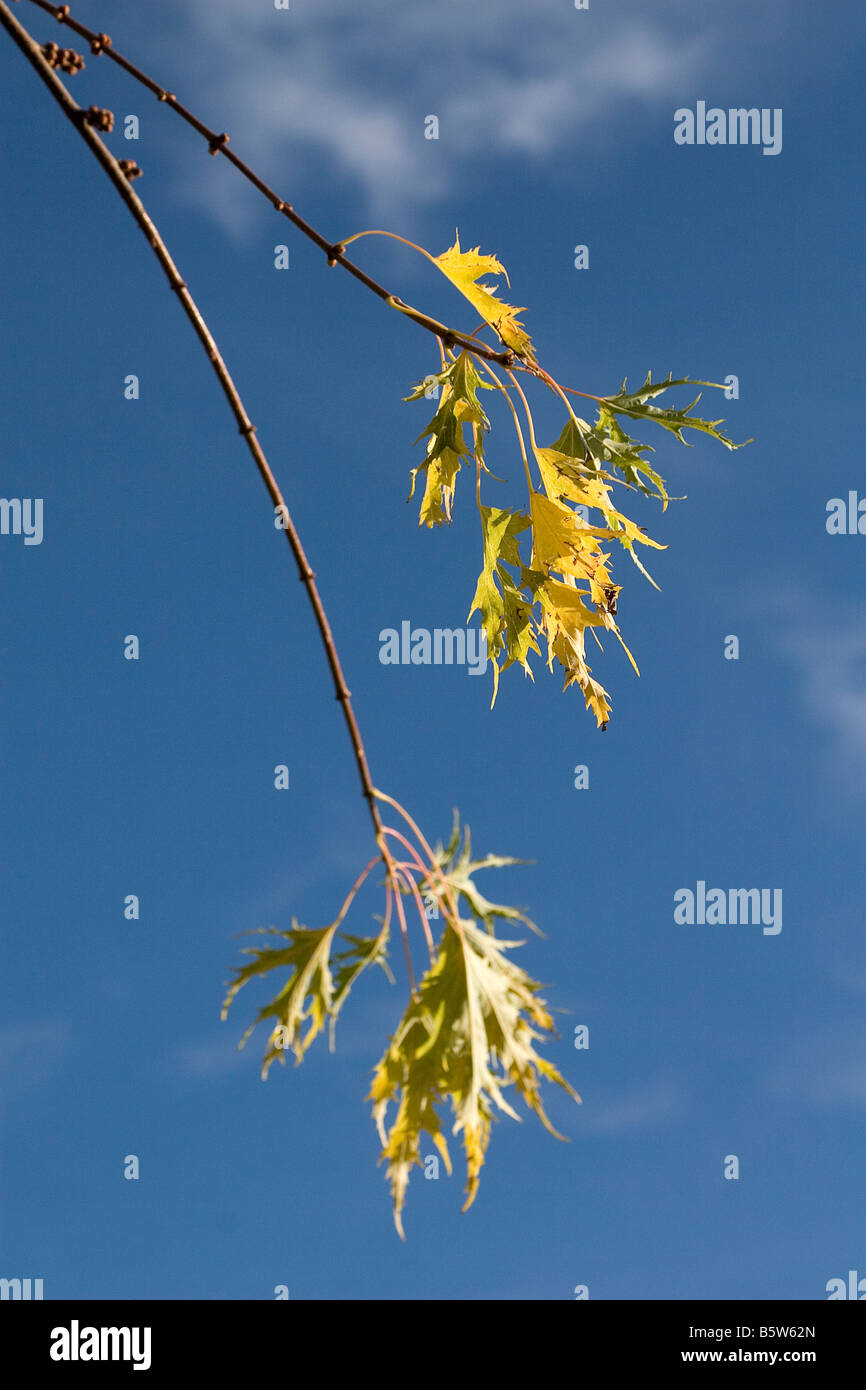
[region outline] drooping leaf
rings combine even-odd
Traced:
[[[520,1118],[503,1092],[510,1084],[557,1138],[540,1100],[540,1078],[556,1083],[579,1101],[578,1095],[550,1061],[537,1055],[535,1044],[554,1025],[537,993],[540,987],[505,954],[521,943],[500,941],[464,920],[445,928],[435,963],[424,977],[375,1073],[370,1093],[392,1192],[395,1224],[403,1237],[402,1214],[411,1167],[421,1163],[420,1134],[427,1132],[450,1170],[450,1159],[439,1110],[450,1101],[454,1120],[453,1133],[462,1137],[467,1167],[466,1210],[476,1196],[480,1171],[484,1162],[495,1108],[516,1119]],[[392,1101],[398,1108],[389,1129],[387,1113]]]
[[[337,927],[336,923],[321,929],[310,930],[300,926],[293,920],[293,927],[287,931],[270,928],[261,931],[289,942],[286,947],[243,948],[243,953],[254,957],[247,965],[239,967],[223,1003],[221,1017],[225,1020],[229,1008],[240,989],[252,979],[269,974],[274,969],[290,968],[291,974],[274,998],[260,1009],[239,1043],[241,1048],[260,1022],[274,1020],[263,1061],[262,1075],[265,1079],[274,1060],[285,1063],[285,1051],[291,1047],[298,1064],[329,1018],[331,1025],[331,1043],[337,1016],[355,980],[368,965],[378,963],[388,972],[386,961],[386,939],[384,933],[374,938],[346,937],[350,947],[335,957],[334,964],[339,966],[336,985],[332,977],[330,955]],[[301,1032],[305,1023],[309,1025],[305,1034]]]
[[[284,1050],[291,1046],[298,1064],[311,1043],[322,1029],[333,1002],[333,983],[329,966],[329,958],[335,925],[313,931],[300,926],[294,921],[290,931],[266,930],[268,934],[280,937],[291,943],[285,947],[244,948],[243,953],[254,957],[250,963],[238,969],[223,1004],[222,1013],[223,1020],[239,990],[253,978],[264,975],[277,968],[290,967],[292,973],[275,998],[259,1010],[255,1020],[240,1041],[241,1048],[259,1023],[269,1019],[276,1020],[270,1036],[263,1066],[263,1077],[276,1057],[285,1062]],[[302,1036],[303,1023],[310,1023],[306,1035]]]
[[[435,457],[426,461],[411,471],[412,484],[408,500],[414,495],[415,479],[419,471],[425,471],[425,488],[419,512],[419,525],[433,526],[451,524],[456,478],[461,466],[460,454],[446,446],[438,452]]]
[[[612,580],[605,564],[610,557],[601,552],[599,540],[608,538],[608,528],[593,527],[583,521],[567,506],[533,490],[530,495],[530,510],[533,532],[534,568],[547,567],[562,574],[589,581],[601,590],[611,586]]]
[[[416,477],[419,472],[425,472],[425,489],[419,517],[419,525],[435,526],[450,523],[452,512],[455,483],[462,459],[472,454],[481,462],[483,455],[483,434],[489,427],[489,422],[477,397],[478,388],[492,389],[480,378],[469,351],[465,351],[437,378],[441,388],[440,397],[435,415],[415,441],[416,446],[422,439],[428,439],[426,459],[411,471],[410,500],[414,494]],[[464,433],[464,426],[472,428],[473,448],[469,448]],[[424,394],[420,389],[408,399],[417,399]]]
[[[527,634],[528,617],[524,611],[525,605],[503,565],[521,566],[518,537],[530,524],[525,513],[496,508],[480,507],[483,544],[483,564],[467,619],[478,610],[486,634],[488,659],[493,663],[494,685],[492,705],[497,695],[501,654],[505,653],[503,669],[517,660],[531,676],[528,660],[528,650],[539,651],[530,626]]]
[[[557,659],[566,672],[564,690],[576,682],[583,692],[587,707],[595,714],[599,728],[605,729],[610,719],[610,699],[606,690],[593,677],[585,656],[585,629],[605,625],[603,615],[586,605],[577,589],[548,578],[538,586],[537,592],[542,612],[542,622],[548,646],[548,665],[551,670],[553,659]]]
[[[504,566],[500,564],[496,569],[502,591],[503,619],[502,635],[505,657],[500,670],[505,671],[513,664],[519,664],[530,678],[535,680],[529,661],[530,651],[540,655],[531,603],[514,583]]]
[[[577,505],[600,510],[604,524],[603,537],[621,544],[654,587],[658,587],[647,572],[634,549],[635,542],[657,549],[667,548],[653,540],[635,523],[614,505],[611,490],[603,479],[611,475],[602,472],[590,473],[583,464],[553,448],[536,448],[534,450],[547,496],[553,500],[567,499]],[[602,539],[602,529],[596,532]]]

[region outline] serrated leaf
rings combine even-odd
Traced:
[[[276,1057],[284,1063],[284,1049],[291,1047],[299,1064],[310,1044],[322,1029],[333,1002],[333,983],[329,966],[329,957],[335,925],[313,931],[302,927],[293,921],[292,929],[284,932],[270,931],[290,942],[288,947],[244,948],[244,953],[254,957],[250,963],[238,969],[223,1004],[222,1013],[223,1020],[239,990],[253,978],[264,975],[277,968],[291,967],[291,975],[274,999],[259,1010],[256,1018],[241,1040],[241,1048],[259,1023],[269,1019],[277,1020],[270,1037],[263,1065],[263,1077]],[[302,1037],[302,1024],[309,1022],[307,1034]]]
[[[534,447],[534,452],[548,498],[554,500],[567,499],[574,504],[601,511],[605,526],[604,530],[598,527],[596,534],[601,538],[616,541],[624,547],[634,562],[653,586],[658,587],[641,562],[633,546],[638,543],[660,550],[666,547],[650,538],[642,529],[614,505],[610,489],[603,480],[605,474],[591,474],[575,460],[553,448]]]
[[[435,526],[450,523],[456,479],[463,458],[473,454],[479,461],[483,461],[483,433],[489,429],[489,422],[477,398],[478,388],[487,386],[479,376],[469,352],[465,350],[438,378],[442,388],[436,414],[415,441],[416,446],[422,439],[428,439],[427,455],[424,461],[411,471],[410,501],[414,493],[417,474],[423,471],[425,475],[425,488],[419,516],[419,525]],[[471,451],[464,438],[464,425],[472,429],[474,445]],[[418,399],[418,392],[411,398]]]
[[[604,730],[609,722],[611,709],[609,694],[592,676],[586,658],[584,633],[586,629],[604,625],[603,616],[586,605],[577,589],[547,578],[537,591],[542,610],[542,622],[548,645],[548,665],[551,670],[553,659],[557,659],[566,672],[564,690],[575,681],[584,693],[586,705],[596,716],[598,727]]]
[[[487,655],[493,664],[494,686],[491,708],[495,701],[498,689],[500,655],[505,651],[506,666],[520,659],[519,650],[523,640],[520,617],[513,595],[514,586],[508,578],[508,572],[501,568],[501,562],[521,567],[518,536],[529,526],[529,518],[523,513],[496,508],[480,507],[483,544],[483,567],[478,579],[467,620],[477,611],[480,615],[487,640]],[[516,651],[509,645],[513,637],[517,643]],[[509,585],[511,592],[505,598],[505,591]]]
[[[229,1008],[240,989],[252,979],[268,974],[275,969],[291,968],[291,974],[276,996],[260,1010],[238,1044],[241,1048],[261,1021],[275,1020],[264,1055],[262,1073],[265,1079],[274,1060],[285,1063],[285,1051],[291,1047],[298,1064],[329,1018],[331,1026],[331,1045],[337,1016],[356,978],[369,965],[378,962],[388,974],[386,959],[386,939],[384,933],[374,938],[345,937],[350,947],[335,957],[334,965],[339,965],[336,986],[331,973],[330,955],[337,927],[336,923],[324,928],[311,930],[300,926],[294,921],[290,931],[264,929],[266,933],[289,942],[287,947],[243,948],[243,953],[253,957],[252,961],[238,969],[223,1003],[221,1017],[225,1020]],[[302,1036],[302,1026],[309,1023],[306,1034]]]
[[[474,306],[482,318],[496,331],[503,343],[528,361],[533,361],[532,344],[521,323],[514,317],[523,310],[506,304],[497,298],[496,287],[476,283],[482,275],[504,275],[508,284],[506,270],[495,256],[482,254],[479,247],[466,251],[460,251],[459,234],[455,233],[455,244],[439,256],[432,259],[442,272]]]
[[[579,1102],[579,1096],[549,1061],[538,1056],[534,1044],[554,1025],[537,993],[540,987],[505,954],[520,943],[500,941],[468,922],[446,926],[435,963],[424,977],[374,1075],[369,1097],[383,1147],[382,1160],[387,1160],[397,1231],[403,1236],[402,1214],[411,1167],[421,1164],[420,1134],[428,1133],[450,1169],[450,1159],[438,1109],[450,1102],[454,1118],[453,1133],[463,1138],[467,1172],[465,1211],[475,1198],[487,1148],[494,1109],[519,1118],[503,1091],[511,1084],[552,1133],[556,1134],[542,1106],[539,1083],[540,1077],[558,1084]],[[392,1101],[398,1108],[389,1130],[387,1112]]]
[[[501,669],[506,670],[513,664],[519,664],[530,678],[535,680],[528,658],[531,651],[540,656],[540,651],[536,639],[532,611],[532,605],[517,587],[503,566],[498,565],[497,575],[502,591],[503,617],[503,628],[502,632],[505,656]]]
[[[578,579],[588,579],[601,590],[611,586],[611,578],[605,564],[609,557],[601,552],[598,540],[609,537],[607,528],[593,527],[585,523],[567,506],[533,490],[530,494],[530,510],[533,532],[534,566],[550,567],[563,575],[571,575]]]
[[[686,385],[696,385],[722,390],[726,389],[723,384],[685,378],[676,380],[671,376],[660,382],[653,383],[649,372],[645,383],[637,392],[628,393],[626,379],[617,395],[603,398],[603,404],[599,409],[600,421],[603,425],[612,415],[623,414],[631,418],[649,420],[672,432],[681,443],[689,445],[682,432],[686,427],[704,433],[723,443],[730,451],[743,446],[736,444],[718,429],[724,420],[707,421],[688,414],[701,398],[701,393],[687,406],[681,409],[664,409],[646,403],[668,389]]]
[[[463,826],[463,841],[461,847],[459,816],[455,810],[451,839],[446,847],[438,843],[432,855],[441,872],[424,880],[424,891],[435,888],[441,892],[441,879],[445,880],[455,898],[459,912],[461,897],[474,916],[481,920],[490,932],[494,931],[495,917],[510,922],[521,922],[539,935],[538,928],[521,910],[491,902],[482,894],[473,881],[473,874],[483,869],[503,867],[530,862],[511,857],[488,854],[484,859],[473,860],[471,856],[471,834],[468,825]]]
[[[601,413],[595,428],[579,418],[568,420],[553,448],[560,453],[569,456],[588,469],[597,471],[602,476],[606,476],[606,466],[620,470],[625,485],[662,501],[663,511],[670,500],[664,481],[643,457],[643,453],[654,452],[652,446],[642,444],[626,435],[612,415],[603,424]]]
[[[420,471],[425,471],[425,487],[419,513],[419,525],[435,526],[449,524],[452,518],[456,478],[461,466],[460,455],[447,447],[440,450],[434,459],[429,459],[411,471],[412,482],[408,502],[414,494],[416,474]]]

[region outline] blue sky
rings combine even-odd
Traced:
[[[44,499],[43,543],[1,535],[3,911],[0,1035],[0,1276],[44,1278],[46,1297],[267,1299],[284,1283],[293,1299],[569,1299],[584,1284],[591,1299],[824,1298],[827,1280],[866,1268],[862,1176],[866,1059],[863,833],[866,709],[865,536],[828,536],[827,501],[866,489],[861,451],[849,442],[862,374],[861,12],[853,3],[663,4],[395,4],[149,3],[78,2],[72,10],[189,103],[328,237],[383,225],[440,253],[459,236],[502,259],[542,362],[567,384],[604,395],[647,374],[739,379],[739,400],[703,398],[745,450],[645,436],[678,504],[633,512],[667,548],[651,567],[661,593],[619,561],[620,625],[642,675],[609,643],[593,668],[614,699],[606,734],[537,659],[535,684],[509,670],[492,713],[489,681],[458,667],[380,665],[381,628],[464,626],[481,558],[471,486],[459,479],[452,527],[421,531],[405,493],[426,408],[400,399],[438,363],[433,339],[386,308],[304,241],[167,110],[100,58],[69,83],[77,101],[141,117],[140,141],[108,140],[145,170],[137,184],[227,357],[303,535],[335,631],[377,784],[406,804],[431,839],[447,835],[457,805],[478,848],[536,861],[487,876],[488,895],[525,906],[544,931],[518,953],[559,1014],[560,1038],[545,1049],[584,1098],[549,1097],[559,1144],[532,1119],[496,1123],[476,1205],[462,1216],[462,1175],[410,1182],[404,1244],[396,1237],[365,1090],[406,999],[397,946],[395,988],[379,973],[359,982],[337,1027],[337,1045],[259,1080],[263,1035],[235,1048],[264,991],[244,990],[225,1024],[218,1010],[247,928],[327,923],[373,849],[357,776],[305,598],[261,487],[202,353],[142,238],[102,173],[4,34],[1,47],[3,497]],[[783,149],[675,145],[674,110],[701,102],[783,110]],[[398,244],[367,238],[355,258],[410,303],[471,332],[473,312],[429,265]],[[674,893],[697,885],[782,889],[783,930],[674,923]],[[522,505],[521,467],[508,420],[497,410],[488,446],[491,504]],[[563,412],[536,392],[538,434],[552,444]],[[71,39],[24,3],[15,12],[42,41]],[[363,935],[381,904],[371,891],[347,926]],[[123,660],[125,634],[140,636],[141,660]],[[290,791],[273,790],[277,763],[290,766]],[[141,920],[123,919],[128,893],[141,896]],[[274,245],[286,242],[292,268],[274,270]],[[574,270],[574,245],[590,246],[590,269]],[[574,1025],[590,1027],[590,1049],[573,1049]],[[123,1179],[125,1155],[140,1157],[140,1180]],[[140,400],[123,399],[126,374],[140,377]],[[429,113],[440,116],[439,141],[423,139]],[[723,658],[726,635],[739,636],[739,661]],[[573,788],[575,765],[589,766],[589,789]]]

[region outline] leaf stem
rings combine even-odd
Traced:
[[[396,809],[409,826],[427,855],[431,868],[440,880],[454,920],[456,930],[460,933],[457,905],[449,886],[437,863],[431,847],[415,822],[406,810],[395,799],[376,789],[375,794],[378,798]]]
[[[375,864],[382,860],[382,854],[373,857],[359,875],[346,897],[338,914],[331,926],[335,929],[339,927],[344,919],[353,900]]]
[[[435,948],[421,897],[416,883],[408,869],[403,870],[399,866],[395,867],[400,879],[408,888],[415,898],[417,908],[423,924],[431,966],[435,964]]]
[[[528,462],[524,439],[516,409],[511,399],[507,389],[489,365],[484,363],[483,368],[492,378],[505,397],[511,410],[518,438],[521,455],[526,475],[527,484],[530,494],[534,491],[534,487]]]

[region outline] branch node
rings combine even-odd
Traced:
[[[209,153],[213,156],[220,152],[229,141],[229,136],[225,131],[210,141],[208,147]]]
[[[247,424],[239,426],[239,432],[243,437],[248,437],[256,433],[256,427],[252,422],[248,422]]]
[[[176,101],[175,93],[161,89],[157,94],[157,98],[159,102],[172,101]]]
[[[328,265],[332,267],[336,265],[339,258],[345,254],[346,246],[341,242],[333,244],[327,251]]]
[[[111,133],[114,127],[114,115],[110,110],[99,108],[93,105],[84,112],[83,120],[86,124],[100,131]]]
[[[65,48],[61,49],[56,43],[49,42],[41,46],[41,52],[52,69],[59,69],[69,75],[75,75],[85,67],[84,59],[72,49]]]
[[[133,159],[119,160],[118,165],[126,177],[130,182],[141,176],[142,171]]]
[[[97,56],[112,46],[112,41],[110,36],[104,33],[100,33],[96,37],[92,39],[90,45],[92,53]]]

